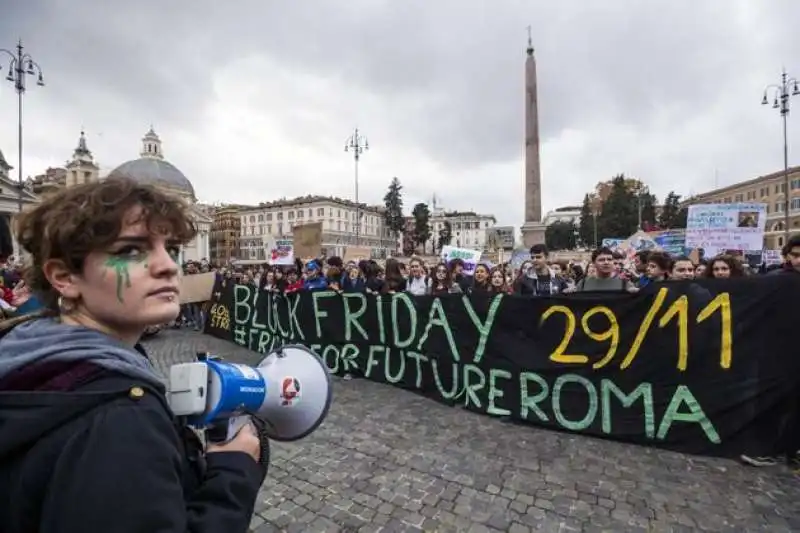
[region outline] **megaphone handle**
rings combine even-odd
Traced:
[[[243,427],[250,423],[250,418],[247,414],[241,416],[233,417],[225,421],[213,424],[206,428],[206,438],[208,442],[216,444],[222,444],[228,442],[234,438]]]

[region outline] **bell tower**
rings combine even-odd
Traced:
[[[66,166],[67,171],[65,185],[69,187],[91,182],[96,182],[99,178],[99,167],[94,161],[93,156],[87,145],[84,131],[82,130],[80,134],[79,142],[73,153],[72,159]]]
[[[164,158],[162,150],[162,144],[159,136],[155,132],[152,126],[142,139],[142,149],[139,155],[143,158],[147,158],[163,160]]]

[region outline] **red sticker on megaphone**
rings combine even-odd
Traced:
[[[280,405],[286,406],[290,406],[300,400],[301,388],[299,380],[290,376],[288,376],[283,378],[281,385],[281,390],[280,397],[282,401]]]

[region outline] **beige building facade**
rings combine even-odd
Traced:
[[[785,244],[785,199],[788,191],[789,199],[789,235],[800,233],[800,166],[789,168],[789,186],[787,191],[784,172],[780,171],[697,195],[687,200],[685,204],[732,203],[741,202],[766,203],[767,219],[765,227],[764,248],[769,249],[779,249]]]
[[[212,263],[219,265],[227,264],[239,257],[239,241],[241,230],[241,218],[239,213],[243,206],[231,205],[223,205],[217,207],[213,210],[210,240],[210,259]]]
[[[445,227],[445,223],[449,222],[451,230],[451,241],[449,245],[481,251],[487,248],[487,237],[489,230],[495,226],[496,222],[495,216],[490,214],[481,214],[471,211],[447,211],[438,207],[434,207],[430,217],[431,239],[426,245],[427,250],[433,250],[438,241],[441,230]]]
[[[348,246],[356,246],[356,204],[348,200],[331,197],[311,195],[292,199],[283,199],[240,210],[240,259],[245,260],[265,260],[267,248],[274,239],[293,237],[293,227],[310,223],[322,223],[322,246],[329,255],[343,255],[343,250]],[[382,208],[362,205],[359,210],[361,217],[361,224],[358,241],[360,246],[371,248],[373,257],[385,257],[387,253],[395,248],[395,240],[385,226]]]

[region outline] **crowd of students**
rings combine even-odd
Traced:
[[[707,278],[733,278],[770,273],[797,273],[795,265],[800,262],[800,235],[789,240],[783,251],[786,264],[753,269],[736,256],[724,254],[696,261],[687,256],[673,256],[663,251],[640,251],[629,260],[620,253],[604,247],[594,250],[588,263],[550,259],[546,245],[534,245],[530,250],[530,259],[523,262],[519,268],[514,268],[508,263],[497,265],[486,263],[467,265],[460,259],[444,262],[427,263],[417,256],[406,260],[390,258],[382,265],[373,260],[344,262],[340,257],[310,260],[304,263],[298,259],[293,266],[271,266],[267,264],[242,269],[222,267],[217,270],[223,284],[234,282],[265,290],[289,293],[306,290],[364,291],[374,293],[408,292],[414,295],[439,295],[451,293],[512,294],[523,296],[547,296],[555,294],[588,291],[619,291],[636,292],[652,283]]]

